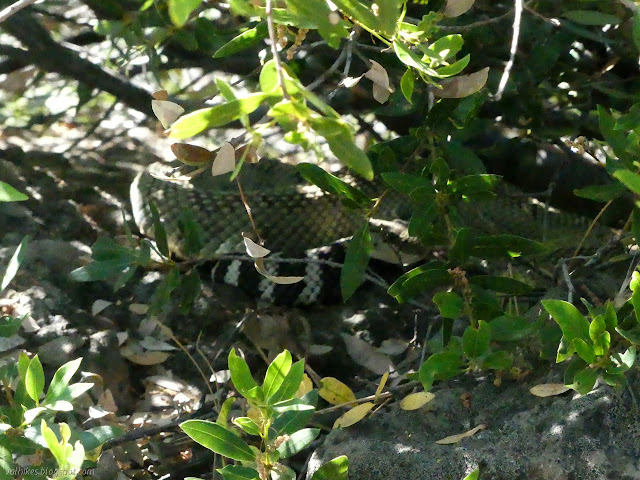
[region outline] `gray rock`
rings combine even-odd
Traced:
[[[483,478],[495,480],[522,478],[530,480],[623,480],[640,479],[640,417],[629,391],[617,392],[603,384],[591,393],[583,397],[571,391],[557,397],[539,398],[528,393],[532,385],[555,381],[548,378],[534,382],[505,384],[497,389],[488,378],[478,382],[469,377],[455,383],[445,383],[433,390],[437,398],[418,411],[403,411],[396,407],[345,430],[332,432],[310,460],[308,479],[321,464],[340,455],[349,456],[349,480],[405,480],[411,478],[437,480],[451,479],[460,480],[480,465]],[[434,441],[465,431],[484,423],[488,428],[453,445],[437,445]],[[470,394],[471,406],[467,409],[461,400],[462,394]],[[637,372],[631,384],[635,390],[640,383]]]

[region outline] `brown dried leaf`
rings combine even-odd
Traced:
[[[160,351],[142,351],[138,348],[135,348],[130,345],[126,345],[120,348],[121,355],[133,363],[146,366],[160,364],[167,360],[169,353]]]
[[[152,100],[152,110],[165,129],[167,128],[185,112],[184,108],[177,104],[169,101],[161,100]]]
[[[475,0],[448,0],[443,14],[447,17],[456,17],[461,15],[468,11],[474,4]]]
[[[113,304],[113,302],[108,301],[101,299],[99,299],[94,301],[92,305],[91,312],[94,316],[98,314],[108,307],[109,306]]]
[[[232,172],[235,170],[235,152],[234,148],[230,143],[226,142],[220,148],[212,164],[212,176],[216,176]]]
[[[449,436],[435,442],[437,444],[443,445],[448,444],[453,444],[458,443],[465,438],[473,435],[479,431],[485,429],[487,425],[481,424],[470,430],[466,432],[460,434]]]
[[[551,383],[549,384],[542,384],[534,386],[530,389],[530,393],[536,396],[541,397],[546,397],[560,395],[571,389],[563,384],[557,384]]]
[[[165,101],[169,98],[168,94],[166,90],[160,90],[151,94],[152,98],[156,100]]]
[[[244,233],[242,234],[247,254],[251,257],[255,259],[262,258],[266,256],[271,252],[267,249],[256,243],[251,239]]]
[[[483,69],[468,75],[460,75],[450,79],[443,80],[440,84],[442,89],[433,88],[433,92],[436,97],[443,98],[461,98],[466,97],[475,93],[482,89],[486,83],[488,76],[489,66]]]
[[[373,88],[373,97],[380,103],[384,103],[388,100],[389,96],[392,91],[387,72],[377,61],[370,60],[372,67],[363,75],[374,83]]]
[[[346,334],[342,334],[343,341],[345,342],[349,356],[358,364],[379,375],[395,370],[395,366],[389,357],[359,338]]]
[[[172,151],[178,160],[188,165],[195,166],[200,166],[210,161],[213,156],[212,152],[202,147],[195,145],[183,143],[175,143],[170,146]]]

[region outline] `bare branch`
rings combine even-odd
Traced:
[[[20,10],[34,3],[39,0],[20,0],[0,11],[0,23],[1,23],[11,16],[16,13]]]

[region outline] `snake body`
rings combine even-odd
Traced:
[[[172,252],[185,259],[190,256],[184,249],[179,224],[184,208],[190,209],[205,233],[204,245],[197,258],[218,259],[220,263],[213,273],[214,280],[242,287],[270,302],[300,304],[325,303],[339,299],[339,269],[334,267],[344,261],[346,238],[351,235],[364,223],[364,213],[345,208],[336,197],[304,182],[294,166],[274,160],[264,160],[257,164],[244,166],[238,177],[257,229],[266,247],[275,253],[266,258],[265,265],[271,275],[304,275],[304,281],[293,285],[278,285],[257,274],[249,257],[245,255],[241,232],[251,232],[253,228],[236,184],[226,176],[212,177],[206,174],[200,175],[188,182],[170,182],[158,179],[154,175],[166,173],[167,166],[154,165],[150,170],[138,175],[131,186],[131,199],[134,219],[142,234],[153,237],[153,221],[149,204],[154,202],[163,221]],[[454,212],[461,224],[487,234],[508,233],[538,240],[548,240],[575,247],[588,224],[587,219],[550,208],[540,202],[508,189],[491,202],[458,202]],[[400,225],[401,231],[405,224],[398,220],[397,206],[405,204],[395,195],[388,195],[376,211],[385,227]],[[373,198],[380,194],[384,187],[367,185],[365,192]],[[601,243],[602,228],[591,243]],[[405,235],[395,232],[395,238]],[[414,248],[416,242],[406,242]]]

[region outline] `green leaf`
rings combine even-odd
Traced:
[[[261,22],[253,28],[249,29],[235,37],[216,51],[213,56],[213,58],[221,58],[237,54],[242,51],[257,45],[265,38],[268,37],[268,28],[266,22]]]
[[[538,324],[531,322],[525,318],[516,316],[503,315],[493,319],[488,323],[491,328],[491,338],[495,341],[517,341],[532,335],[538,328]]]
[[[20,192],[8,184],[4,182],[0,181],[0,202],[9,202],[24,201],[28,199],[28,196]]]
[[[500,176],[489,174],[474,174],[462,177],[453,182],[452,186],[455,192],[464,195],[470,195],[480,193],[489,192],[500,182]]]
[[[455,262],[457,264],[463,264],[469,257],[472,254],[473,248],[474,237],[471,229],[467,228],[460,228],[457,233],[453,244],[449,252],[449,258],[451,262]]]
[[[574,190],[574,194],[579,197],[585,198],[601,202],[606,202],[619,197],[627,191],[624,185],[618,182],[604,185],[594,185]]]
[[[469,281],[472,285],[477,285],[483,288],[512,295],[520,295],[529,293],[533,290],[533,286],[521,281],[509,277],[486,275],[479,275],[470,278]]]
[[[24,379],[26,390],[30,397],[37,403],[44,390],[45,381],[43,369],[37,354],[31,360],[27,369]]]
[[[450,65],[438,68],[435,70],[439,78],[444,78],[453,76],[461,72],[469,64],[470,60],[470,55],[466,55],[466,56]]]
[[[637,50],[640,52],[640,11],[636,11],[633,17],[632,24],[632,33],[633,41]]]
[[[287,7],[289,12],[307,20],[316,23],[318,32],[331,48],[335,49],[339,48],[341,39],[349,37],[349,28],[350,24],[332,12],[326,2],[310,2],[307,0],[286,0]]]
[[[178,226],[180,231],[184,238],[184,255],[197,255],[204,246],[206,242],[206,235],[204,229],[197,220],[192,210],[190,209],[184,209],[180,214],[178,218]]]
[[[299,173],[308,181],[325,191],[337,196],[340,200],[342,204],[349,208],[370,208],[372,204],[372,200],[358,189],[350,185],[316,165],[309,163],[301,163],[295,166]]]
[[[625,169],[619,169],[613,173],[613,176],[625,185],[629,189],[636,194],[640,194],[640,175]]]
[[[577,354],[588,364],[594,363],[596,359],[596,356],[592,345],[589,344],[584,340],[580,338],[573,338],[572,342]]]
[[[69,275],[72,279],[78,282],[89,282],[93,281],[104,280],[121,272],[132,264],[129,260],[110,260],[106,261],[95,262],[73,270]]]
[[[179,300],[180,313],[188,314],[198,297],[201,291],[201,281],[200,276],[197,270],[193,269],[188,274],[180,276],[179,284],[176,289],[175,292]]]
[[[363,26],[368,30],[379,31],[389,38],[393,37],[396,23],[399,13],[395,0],[384,0],[377,2],[379,8],[377,16],[371,7],[371,3],[364,3],[357,0],[336,0],[334,3],[344,14],[357,23]]]
[[[155,239],[156,243],[161,254],[168,258],[170,255],[169,247],[168,247],[166,231],[158,213],[157,207],[153,201],[148,202],[153,221],[153,229],[154,227],[153,236]]]
[[[321,117],[310,119],[309,123],[312,129],[319,135],[325,138],[333,154],[346,166],[350,168],[367,180],[373,180],[373,169],[369,159],[365,153],[355,145],[352,132],[347,124],[340,120],[331,118]]]
[[[168,303],[172,292],[178,287],[180,280],[180,273],[177,266],[172,266],[159,284],[157,285],[149,302],[149,306],[148,315],[157,315],[163,310]]]
[[[477,468],[463,479],[464,480],[479,480],[480,470],[481,469]]]
[[[270,364],[265,375],[263,386],[265,397],[269,398],[272,395],[279,389],[290,370],[292,363],[292,356],[288,350],[285,350],[277,356]]]
[[[426,392],[430,389],[435,379],[445,380],[459,374],[462,361],[459,352],[449,351],[432,354],[420,367],[419,372],[419,378]]]
[[[628,143],[626,133],[616,129],[616,122],[613,116],[602,106],[598,105],[598,109],[599,127],[606,141],[613,150],[616,156],[623,161],[627,159],[627,151]]]
[[[622,21],[617,16],[596,11],[590,10],[571,10],[563,12],[562,16],[574,22],[583,25],[592,26],[617,25]]]
[[[543,244],[539,242],[518,236],[506,234],[499,235],[476,236],[474,240],[473,255],[478,257],[489,256],[505,256],[510,257],[510,253],[517,253],[522,255],[537,254],[547,252],[547,247]]]
[[[441,315],[446,318],[456,319],[461,317],[464,306],[464,301],[459,295],[453,292],[438,292],[433,297],[433,302],[437,305]]]
[[[260,477],[257,471],[251,468],[239,465],[228,465],[225,467],[217,470],[222,476],[226,480],[260,480]]]
[[[575,390],[580,394],[584,395],[590,392],[593,388],[597,379],[598,375],[598,370],[587,367],[576,374],[574,378],[574,383],[568,386]]]
[[[435,201],[435,188],[431,182],[431,181],[426,178],[415,175],[401,173],[399,172],[386,172],[381,175],[385,183],[386,183],[394,189],[402,193],[412,197],[412,200],[416,200],[423,204],[425,200],[432,199]]]
[[[343,456],[337,457],[324,464],[315,472],[311,478],[311,480],[348,480],[348,457],[344,455]]]
[[[605,311],[604,318],[606,325],[606,329],[611,331],[617,327],[618,325],[617,315],[614,307],[612,302],[607,302]]]
[[[418,295],[423,292],[435,287],[447,284],[451,282],[451,275],[446,269],[434,268],[427,264],[413,269],[399,277],[389,288],[387,293],[398,300],[400,302],[404,302]]]
[[[5,435],[4,439],[0,439],[0,480],[11,480],[15,479],[15,475],[13,475],[13,467],[14,469],[12,451],[5,445],[9,442]]]
[[[282,443],[277,449],[281,458],[286,458],[291,457],[305,448],[317,437],[320,432],[320,429],[314,428],[307,428],[298,431],[289,436],[289,439]]]
[[[579,338],[585,341],[589,341],[589,321],[578,311],[576,307],[566,301],[556,300],[543,300],[541,303],[554,320],[559,324],[564,336],[568,342],[572,342],[575,338]]]
[[[235,354],[235,349],[231,349],[228,359],[228,364],[232,381],[237,391],[246,398],[250,390],[258,386],[252,376],[249,368],[245,360]]]
[[[168,0],[168,12],[172,23],[178,27],[184,26],[192,12],[199,6],[202,4],[202,0]]]
[[[640,345],[640,325],[636,325],[636,326],[629,329],[622,329],[621,327],[617,327],[615,330],[626,339],[633,344]]]
[[[195,441],[212,451],[226,457],[243,462],[255,461],[255,455],[249,446],[237,436],[223,427],[213,422],[201,420],[189,420],[180,424],[180,428],[190,437]]]
[[[124,429],[120,427],[107,425],[103,425],[90,428],[79,433],[78,436],[81,443],[86,451],[90,451],[95,449],[102,445],[106,442],[123,434],[124,433]]]
[[[296,410],[288,410],[278,415],[271,426],[275,432],[276,436],[285,434],[289,435],[305,427],[312,418],[315,412],[315,408],[310,405],[299,405]]]
[[[19,331],[21,325],[24,317],[12,317],[4,315],[5,316],[0,317],[0,337],[9,337],[15,334]]]
[[[63,365],[56,371],[47,391],[43,404],[51,404],[57,400],[58,400],[62,393],[68,386],[71,379],[78,369],[82,361],[82,357],[80,357]]]
[[[260,429],[257,423],[252,419],[248,417],[240,417],[233,419],[233,422],[243,430],[250,435],[260,436]]]
[[[393,44],[396,55],[400,61],[409,67],[414,68],[429,76],[438,77],[437,72],[424,62],[421,59],[418,55],[410,50],[405,44],[398,40],[394,40]]]
[[[264,101],[272,97],[272,93],[256,93],[249,96],[215,106],[198,110],[189,114],[182,116],[172,125],[170,137],[177,139],[185,139],[191,137],[200,133],[207,129],[219,127],[223,126],[255,111],[260,105]]]
[[[596,339],[600,337],[607,329],[607,325],[604,316],[598,314],[593,320],[590,324],[589,329],[589,336],[592,341],[596,341]]]
[[[366,220],[358,231],[354,234],[348,246],[343,267],[341,271],[340,284],[342,297],[345,302],[352,296],[364,280],[366,271],[373,248],[371,237],[369,230],[369,224]]]
[[[484,355],[489,349],[491,338],[491,329],[487,323],[481,320],[477,329],[471,326],[466,328],[463,334],[463,349],[465,354],[472,359],[476,359]]]
[[[19,245],[16,249],[9,262],[2,278],[0,285],[0,292],[6,289],[8,285],[13,279],[17,273],[18,269],[25,259],[27,246],[29,240],[29,236],[25,236]]]
[[[513,362],[512,355],[505,351],[501,350],[499,351],[491,352],[484,358],[481,365],[482,369],[505,370],[509,369]]]
[[[276,403],[292,399],[299,388],[302,382],[304,374],[304,360],[300,360],[293,364],[290,369],[279,388],[278,388],[273,395],[267,398],[267,403],[270,405],[278,404]]]
[[[402,94],[409,103],[412,103],[412,100],[411,100],[414,89],[414,74],[412,68],[408,68],[402,76],[400,84]]]
[[[459,34],[454,34],[442,37],[431,44],[428,48],[426,53],[433,58],[443,61],[453,57],[460,51],[464,43],[463,37]]]

